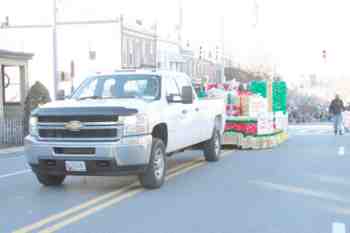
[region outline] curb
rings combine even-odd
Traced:
[[[21,147],[15,147],[4,149],[0,149],[0,155],[5,155],[18,152],[23,152],[24,150],[24,146],[19,146]]]

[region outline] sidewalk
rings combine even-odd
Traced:
[[[22,146],[18,146],[20,147],[15,147],[5,148],[1,149],[0,147],[0,155],[4,155],[12,153],[21,152],[25,151],[24,150],[24,147]]]

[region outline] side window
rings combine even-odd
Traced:
[[[102,96],[105,97],[114,97],[115,95],[115,88],[116,90],[115,85],[116,83],[115,79],[107,79],[104,83],[103,87],[103,91]]]
[[[165,79],[166,81],[166,95],[168,96],[172,95],[176,95],[179,96],[180,94],[179,88],[178,88],[177,84],[173,78],[169,78]]]

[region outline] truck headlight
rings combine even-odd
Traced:
[[[29,122],[29,134],[32,136],[38,136],[38,125],[37,127],[38,122],[38,118],[36,117],[32,117],[34,116],[30,117]]]
[[[124,135],[127,136],[132,136],[136,135],[147,134],[149,130],[149,120],[147,115],[145,114],[138,114],[130,116],[122,117],[120,119],[124,126]]]

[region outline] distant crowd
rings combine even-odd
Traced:
[[[304,112],[296,110],[291,110],[289,113],[289,122],[292,123],[300,123],[319,122],[326,122],[331,121],[331,117],[327,110],[317,111],[312,113],[308,112]]]
[[[289,122],[292,123],[300,123],[321,122],[331,122],[332,120],[332,116],[329,111],[329,103],[325,103],[327,104],[313,105],[315,104],[305,105],[299,105],[289,106],[288,108],[289,118]],[[345,111],[350,111],[350,104],[349,104],[345,106]]]

